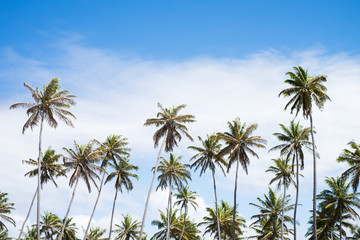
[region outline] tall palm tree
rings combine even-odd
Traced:
[[[212,173],[213,185],[215,200],[216,215],[218,219],[218,208],[217,193],[216,188],[215,173],[216,165],[220,168],[225,175],[224,167],[226,167],[226,161],[222,157],[218,157],[218,154],[221,148],[221,144],[219,143],[219,139],[214,135],[207,135],[207,139],[204,140],[200,137],[198,137],[202,145],[202,147],[191,146],[187,147],[194,150],[198,152],[189,160],[196,160],[192,163],[191,168],[195,167],[195,171],[200,167],[200,176],[208,169],[210,169]],[[220,237],[221,233],[219,220],[217,219],[218,235],[218,239],[222,239]]]
[[[40,172],[42,160],[41,161],[42,143],[42,138],[43,124],[44,120],[48,122],[49,126],[56,128],[58,124],[55,116],[68,125],[73,126],[73,124],[69,117],[76,118],[68,109],[75,104],[74,98],[77,96],[73,95],[70,95],[67,90],[60,90],[61,87],[57,78],[53,78],[48,85],[44,85],[43,92],[38,88],[34,89],[26,83],[23,85],[29,89],[35,102],[29,103],[17,103],[10,106],[10,109],[19,108],[27,108],[26,112],[29,117],[23,127],[22,134],[28,128],[32,129],[40,123],[39,143],[38,164],[38,172]],[[40,237],[40,186],[41,184],[40,175],[38,175],[37,200],[37,236]]]
[[[238,172],[239,164],[241,165],[247,174],[248,172],[248,166],[250,162],[249,154],[257,158],[259,157],[251,147],[265,148],[266,140],[260,136],[252,136],[253,132],[257,129],[257,124],[251,124],[248,128],[245,123],[241,123],[240,118],[236,118],[233,122],[228,122],[229,132],[222,133],[218,133],[219,138],[225,141],[225,145],[218,154],[220,158],[228,154],[228,158],[229,160],[227,168],[228,173],[233,164],[236,163],[236,172],[234,192],[234,206],[235,210],[233,213],[233,240],[235,240],[235,216],[237,204],[236,203],[236,196],[237,188]]]
[[[83,179],[87,187],[89,192],[91,192],[91,188],[90,181],[97,187],[95,180],[99,178],[97,171],[104,171],[99,166],[93,165],[100,160],[101,155],[101,151],[97,149],[93,149],[94,140],[90,140],[87,144],[79,146],[75,140],[74,142],[75,146],[75,150],[71,149],[63,148],[69,156],[64,156],[64,165],[66,169],[66,172],[73,170],[73,172],[70,178],[69,182],[70,188],[75,184],[70,203],[63,222],[67,223],[67,219],[75,194],[79,180],[79,179]],[[63,225],[61,232],[58,239],[62,240],[63,235],[66,224]]]
[[[187,216],[188,210],[188,206],[191,205],[195,210],[198,205],[196,201],[196,199],[199,195],[192,191],[189,191],[189,187],[187,186],[181,189],[178,188],[178,193],[174,196],[176,196],[177,200],[174,204],[176,206],[180,206],[180,209],[185,209],[184,218],[183,228],[180,236],[180,240],[182,240],[183,235],[185,230],[185,221]]]
[[[153,137],[155,149],[158,145],[160,140],[163,138],[163,142],[161,146],[159,151],[155,168],[146,201],[145,206],[140,233],[140,239],[142,238],[146,217],[147,211],[152,189],[155,181],[161,154],[164,147],[166,152],[172,151],[174,147],[178,145],[178,141],[182,140],[181,134],[183,134],[191,140],[193,140],[189,134],[185,123],[195,122],[194,116],[189,114],[181,115],[178,114],[180,110],[185,108],[187,106],[183,104],[176,107],[169,108],[165,108],[159,103],[157,104],[161,111],[157,113],[157,118],[153,118],[147,119],[144,125],[147,126],[155,125],[156,127],[160,127],[155,133]]]
[[[12,225],[16,226],[16,222],[10,217],[8,216],[14,208],[14,203],[8,202],[8,198],[7,197],[8,193],[5,193],[0,191],[0,229],[6,229],[7,231],[7,228],[3,221],[4,220],[12,224]]]
[[[102,237],[106,231],[106,229],[101,229],[98,227],[94,227],[96,228],[91,228],[88,235],[87,234],[86,240],[111,240],[107,238],[102,238]]]
[[[105,142],[101,144],[101,145],[100,149],[104,152],[103,159],[101,166],[104,170],[96,200],[89,220],[88,225],[85,231],[84,238],[84,240],[86,240],[87,232],[89,231],[90,225],[96,209],[102,189],[103,184],[105,179],[105,176],[107,168],[109,161],[113,161],[114,162],[118,161],[122,161],[126,162],[126,158],[130,156],[129,150],[131,149],[126,146],[128,145],[127,138],[124,138],[120,135],[111,135],[109,136],[108,136]]]
[[[57,188],[58,186],[56,182],[55,179],[56,177],[63,176],[67,177],[63,170],[63,165],[57,163],[62,155],[60,154],[56,154],[55,150],[50,147],[42,154],[41,174],[40,178],[41,184],[40,183],[41,188],[50,180]],[[36,196],[38,191],[36,190],[32,200],[26,217],[23,223],[19,234],[18,239],[19,240],[23,232],[26,223],[29,216]],[[25,174],[25,176],[33,177],[38,175],[38,167],[32,170]],[[28,160],[23,160],[23,164],[24,163],[31,165],[38,166],[38,162],[32,158]]]
[[[121,194],[124,187],[127,191],[133,190],[133,185],[130,177],[138,179],[138,176],[130,171],[137,170],[138,170],[138,166],[137,166],[130,164],[129,160],[119,160],[118,163],[115,159],[115,161],[109,163],[113,169],[113,172],[110,173],[106,179],[105,184],[115,178],[115,193],[112,210],[111,218],[110,222],[109,239],[111,239],[113,221],[115,206],[116,201],[118,192],[119,192],[120,190]]]
[[[139,230],[141,226],[140,222],[137,220],[133,220],[131,216],[132,215],[126,214],[128,215],[121,215],[123,216],[123,220],[121,223],[121,225],[116,224],[114,225],[118,228],[113,231],[114,232],[119,234],[115,237],[115,240],[134,240],[139,239]],[[110,237],[109,240],[111,239]]]
[[[62,222],[60,218],[57,215],[50,212],[45,212],[45,215],[42,216],[41,227],[40,232],[45,234],[45,239],[51,240],[55,239],[52,237],[55,237],[60,231],[62,226]]]
[[[316,151],[314,135],[312,114],[313,108],[313,103],[320,109],[322,109],[326,100],[330,100],[330,97],[326,93],[327,89],[323,83],[327,82],[327,77],[325,75],[321,75],[313,77],[308,74],[308,71],[303,69],[303,68],[299,66],[293,68],[295,72],[289,72],[285,74],[290,78],[284,81],[292,87],[282,90],[278,96],[291,97],[290,101],[286,104],[284,110],[285,110],[290,106],[291,112],[295,111],[296,117],[302,109],[303,117],[310,120],[310,125],[312,141],[313,163],[313,221],[314,229],[316,229],[316,161]],[[317,240],[317,237],[315,233],[315,240]]]
[[[163,157],[161,157],[162,160],[159,165],[158,170],[161,174],[158,177],[159,183],[157,187],[157,191],[160,187],[162,189],[169,188],[168,205],[169,210],[168,215],[168,227],[167,231],[166,240],[170,240],[170,218],[172,215],[172,191],[174,184],[178,189],[183,187],[183,182],[187,182],[188,179],[192,180],[191,179],[189,168],[189,165],[180,163],[182,156],[176,157],[172,152],[170,155],[170,159],[168,160]]]
[[[296,185],[294,179],[293,180],[294,174],[292,170],[293,166],[289,164],[289,159],[279,158],[277,159],[271,159],[275,162],[275,166],[270,166],[268,170],[265,171],[275,173],[275,177],[271,179],[270,184],[277,182],[277,187],[279,190],[282,186],[283,188],[283,206],[281,220],[281,239],[283,240],[284,238],[284,209],[285,205],[286,189],[292,184]]]
[[[296,196],[294,214],[294,239],[296,240],[297,234],[296,222],[299,192],[299,165],[302,170],[304,167],[304,155],[303,148],[308,148],[306,149],[312,150],[311,146],[311,142],[309,140],[309,134],[311,130],[310,128],[304,128],[299,122],[297,123],[291,120],[289,128],[282,124],[280,124],[281,130],[282,128],[282,133],[273,133],[281,143],[281,144],[275,146],[268,151],[280,150],[281,156],[285,156],[287,160],[292,159],[292,166],[296,166]]]
[[[258,198],[259,204],[251,203],[249,204],[256,207],[260,209],[260,213],[252,216],[251,219],[255,218],[257,220],[251,225],[261,223],[263,224],[263,231],[270,233],[268,237],[274,240],[275,240],[278,234],[278,223],[282,224],[281,223],[281,216],[283,211],[286,212],[293,209],[294,205],[293,204],[289,205],[289,195],[284,198],[281,196],[277,196],[276,192],[269,188],[269,192],[268,195],[264,195],[264,199]],[[284,222],[291,222],[294,220],[290,216],[286,215],[284,217]]]
[[[351,150],[345,149],[344,149],[342,154],[338,157],[337,161],[340,162],[347,162],[350,167],[350,168],[345,171],[341,176],[346,177],[351,176],[351,181],[352,187],[354,192],[356,192],[359,184],[360,176],[360,145],[358,144],[354,141],[350,141],[348,144],[353,149],[353,153]]]

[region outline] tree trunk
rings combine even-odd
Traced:
[[[62,238],[64,231],[68,215],[71,208],[71,207],[74,197],[76,190],[79,180],[78,178],[76,181],[72,195],[72,197],[70,201],[69,206],[64,219],[63,224],[61,231],[61,232],[60,236],[58,240],[62,240]]]
[[[284,190],[282,209],[281,224],[281,240],[284,240],[284,209],[285,205],[286,191],[285,176],[283,179]]]
[[[218,205],[217,196],[216,187],[215,176],[215,172],[213,169],[212,174],[213,180],[214,192],[215,198],[215,202],[216,208],[215,206],[216,212],[217,223],[218,233],[218,239],[221,240],[220,224],[219,220],[218,211]]]
[[[110,225],[109,236],[109,240],[111,240],[112,227],[113,223],[113,219],[114,213],[116,202],[118,190],[116,189],[115,195],[113,203],[111,218]]]
[[[299,189],[299,169],[298,156],[296,151],[295,150],[296,167],[296,197],[294,213],[294,240],[296,240],[297,236],[296,224],[297,224],[296,220],[297,212],[298,203]]]
[[[232,240],[235,240],[236,239],[235,232],[235,227],[236,221],[235,223],[236,215],[236,198],[237,186],[238,174],[239,160],[237,160],[236,171],[235,185],[234,190],[234,200],[233,215],[232,232]]]
[[[170,177],[169,191],[168,202],[168,216],[167,229],[166,240],[169,240],[170,238],[170,226],[172,210],[172,177]]]
[[[37,194],[37,188],[32,199],[27,215],[22,225],[18,238],[18,240],[20,240],[22,234],[26,223],[29,217],[33,204],[35,200],[35,198]]]
[[[96,201],[94,206],[93,209],[92,213],[89,220],[88,225],[86,229],[85,234],[83,240],[86,240],[87,234],[89,230],[91,222],[95,212],[95,210],[97,206],[102,189],[103,185],[103,184],[105,177],[106,171],[108,164],[109,163],[106,163],[104,171],[100,185],[100,189],[99,189]]]
[[[41,239],[40,238],[40,199],[40,194],[41,176],[41,160],[42,162],[41,155],[41,151],[42,137],[43,125],[44,115],[42,112],[41,116],[41,120],[39,138],[39,146],[38,165],[38,179],[37,198],[37,240]]]
[[[313,227],[315,232],[314,236],[314,240],[317,240],[317,228],[316,213],[317,209],[316,204],[316,188],[317,184],[316,179],[316,158],[315,147],[315,143],[313,129],[313,124],[312,115],[310,112],[310,124],[312,140],[313,152]]]
[[[182,240],[183,234],[184,236],[186,222],[186,218],[188,210],[187,204],[185,204],[185,211],[183,225],[182,231],[180,237],[180,239],[178,240]]]
[[[342,240],[342,207],[340,204],[340,224],[339,229],[340,227],[339,232],[340,236],[339,234],[340,239],[338,240]]]
[[[142,222],[141,228],[139,236],[139,239],[141,240],[143,235],[143,232],[145,224],[146,216],[149,202],[151,194],[152,189],[155,181],[158,167],[160,160],[160,156],[165,144],[165,137],[159,151],[156,164],[154,171],[152,180],[147,197],[145,205],[145,207]]]

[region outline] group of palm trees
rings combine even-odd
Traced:
[[[34,201],[37,195],[37,224],[28,230],[24,239],[39,239],[43,236],[47,239],[75,239],[75,227],[68,217],[79,180],[83,180],[90,193],[92,184],[96,187],[98,193],[83,239],[112,239],[112,233],[117,233],[116,239],[147,239],[144,231],[149,202],[157,176],[158,184],[156,189],[168,190],[168,203],[165,211],[160,210],[160,220],[153,220],[152,225],[157,226],[159,230],[151,239],[200,239],[204,236],[216,239],[245,239],[244,235],[246,224],[245,219],[238,215],[237,191],[239,166],[247,173],[251,157],[259,158],[256,149],[267,147],[264,137],[254,135],[258,124],[247,124],[238,118],[228,122],[228,131],[207,135],[205,139],[198,137],[201,146],[188,146],[195,153],[188,163],[182,163],[182,156],[177,156],[172,152],[184,136],[193,141],[192,136],[188,133],[187,124],[195,121],[195,116],[188,114],[179,114],[187,105],[165,108],[158,102],[160,110],[154,118],[147,119],[144,125],[158,127],[153,137],[155,148],[160,146],[141,222],[132,219],[131,215],[123,215],[122,224],[114,224],[118,229],[112,230],[116,198],[119,191],[133,189],[132,178],[137,179],[137,175],[133,171],[139,168],[131,164],[127,139],[119,135],[110,135],[103,143],[93,139],[83,146],[75,142],[75,149],[62,148],[67,155],[57,154],[50,148],[43,152],[41,142],[44,119],[52,128],[57,126],[56,116],[72,127],[71,119],[76,117],[67,109],[75,104],[75,96],[60,88],[59,80],[55,78],[42,90],[25,85],[31,92],[35,103],[16,103],[9,108],[25,107],[29,118],[23,128],[23,132],[40,124],[38,160],[31,159],[24,162],[38,167],[25,175],[38,177],[38,185],[27,216],[20,231],[19,240],[24,231],[24,227]],[[301,171],[304,167],[305,149],[313,153],[313,203],[312,216],[309,222],[311,226],[306,235],[311,239],[355,239],[360,230],[351,222],[359,218],[360,200],[357,190],[360,177],[360,145],[353,141],[349,143],[353,151],[345,149],[337,161],[348,163],[350,167],[341,176],[326,178],[326,182],[329,187],[317,195],[316,162],[318,156],[314,138],[313,115],[313,106],[323,109],[325,101],[330,99],[324,84],[328,79],[323,75],[312,77],[300,66],[294,68],[294,72],[287,72],[288,79],[284,82],[291,86],[280,92],[279,96],[291,97],[285,108],[295,113],[295,118],[300,111],[304,118],[310,120],[310,127],[302,127],[299,122],[291,121],[289,126],[280,123],[281,132],[273,133],[280,143],[269,150],[279,152],[279,158],[273,160],[273,164],[267,171],[275,175],[268,184],[277,183],[277,189],[283,189],[281,195],[270,187],[264,198],[258,198],[258,203],[250,203],[250,206],[258,208],[259,213],[252,216],[254,222],[250,224],[253,234],[246,238],[261,239],[297,239],[296,223]],[[40,191],[44,183],[51,181],[57,186],[55,178],[66,175],[70,172],[69,185],[74,188],[68,209],[63,220],[51,212],[40,215]],[[203,217],[203,222],[196,223],[189,217],[189,207],[196,209],[198,195],[188,187],[191,176],[191,169],[199,170],[201,175],[210,170],[212,175],[215,207],[206,209],[208,215]],[[105,231],[99,228],[90,228],[103,185],[115,179],[115,191],[108,238],[101,238]],[[234,200],[232,205],[222,200],[218,202],[215,174],[218,169],[225,175],[235,166]],[[2,193],[0,200],[0,219],[16,224],[9,215],[14,205],[7,203],[6,193]],[[290,205],[291,199],[286,190],[291,186],[295,187],[295,203]],[[6,226],[0,221],[1,234],[5,234]],[[169,159],[163,156],[164,151],[169,154]],[[293,216],[286,214],[293,209]],[[62,157],[63,164],[56,163]],[[203,233],[199,229],[200,225],[204,227]],[[174,189],[176,201],[173,203]],[[351,231],[354,238],[348,236]],[[101,177],[100,184],[96,183]]]

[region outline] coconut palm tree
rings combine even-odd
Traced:
[[[174,196],[176,196],[177,200],[174,204],[176,206],[180,206],[180,209],[184,209],[184,217],[183,228],[180,236],[180,240],[182,240],[183,235],[185,230],[185,221],[187,216],[188,210],[188,206],[191,205],[195,210],[198,205],[196,201],[196,199],[199,195],[192,191],[189,191],[189,187],[187,186],[181,189],[178,188],[178,193]]]
[[[64,218],[63,220],[62,222],[62,226],[61,228],[63,232],[62,237],[59,238],[59,235],[62,233],[59,233],[57,239],[66,240],[78,240],[78,238],[76,238],[77,228],[75,223],[73,222],[72,221],[73,218],[66,218],[66,222]]]
[[[73,126],[73,124],[69,117],[76,118],[68,109],[75,104],[74,98],[77,96],[73,95],[70,95],[67,90],[60,90],[61,87],[57,78],[53,78],[48,85],[44,85],[43,92],[38,88],[34,89],[26,83],[23,85],[29,89],[35,102],[29,103],[17,103],[10,106],[10,109],[21,108],[27,108],[26,112],[29,117],[23,127],[22,133],[24,133],[26,129],[30,128],[31,130],[39,124],[40,124],[38,162],[38,172],[40,172],[41,166],[42,139],[43,123],[45,121],[52,127],[56,128],[58,124],[56,117],[68,125]],[[40,175],[38,175],[37,198],[37,236],[40,237],[40,186],[41,184]]]
[[[278,96],[291,97],[290,101],[286,104],[284,110],[290,107],[291,113],[295,110],[295,117],[302,109],[303,117],[310,120],[310,125],[312,141],[313,163],[313,208],[313,219],[314,229],[316,229],[316,152],[313,124],[313,118],[312,114],[313,110],[313,103],[321,110],[324,106],[325,101],[331,99],[326,93],[327,89],[323,83],[327,82],[327,77],[325,75],[321,75],[313,77],[308,74],[308,71],[303,69],[303,68],[299,66],[293,68],[295,72],[289,72],[285,74],[290,78],[284,81],[292,87],[282,90]],[[315,233],[315,240],[317,240],[317,237]]]
[[[116,201],[118,192],[119,192],[120,190],[121,194],[124,187],[127,191],[133,190],[133,186],[132,182],[130,178],[134,178],[138,179],[137,175],[131,172],[131,171],[136,170],[138,170],[138,166],[132,165],[130,164],[129,160],[123,161],[125,160],[119,160],[118,163],[115,159],[115,161],[109,163],[111,166],[113,170],[114,171],[110,173],[106,179],[105,184],[115,178],[115,193],[112,210],[111,218],[110,222],[109,239],[111,239],[113,221],[115,206]]]
[[[4,222],[2,221],[4,220],[10,223],[14,226],[16,226],[16,224],[14,220],[10,217],[8,216],[14,208],[14,203],[8,202],[8,198],[7,197],[8,193],[5,193],[0,191],[0,229],[4,229],[7,230],[7,228]]]
[[[159,183],[156,189],[157,191],[160,187],[162,190],[168,187],[169,188],[168,205],[169,210],[168,215],[168,226],[166,240],[170,240],[170,218],[172,215],[172,190],[174,185],[179,189],[183,187],[183,182],[187,183],[187,179],[191,179],[189,168],[189,165],[180,163],[182,156],[176,157],[172,152],[170,155],[170,159],[168,160],[163,157],[161,157],[162,160],[159,165],[158,170],[161,173],[158,177]]]
[[[281,156],[285,156],[287,160],[292,159],[292,163],[291,166],[296,166],[296,196],[294,214],[294,239],[296,240],[297,234],[296,222],[299,192],[299,165],[302,170],[304,167],[304,155],[303,148],[310,150],[312,150],[311,146],[311,142],[309,142],[309,134],[311,130],[310,128],[304,128],[299,122],[297,123],[291,120],[289,128],[282,124],[280,124],[281,130],[282,128],[282,133],[273,133],[281,143],[281,144],[275,146],[268,151],[280,150]]]
[[[264,227],[267,222],[268,222],[268,218],[264,218],[257,224],[253,224],[249,227],[254,231],[255,231],[255,235],[248,236],[247,240],[248,239],[266,240],[274,238],[273,237],[274,232],[271,228],[267,227]],[[286,224],[283,228],[284,232],[283,236],[284,240],[290,240],[289,235],[293,235],[293,233],[292,229],[287,228]],[[280,239],[281,237],[281,221],[277,221],[276,226],[275,226],[277,230],[275,231],[277,235],[276,234],[275,239]]]
[[[27,231],[24,235],[26,236],[24,236],[24,240],[36,240],[37,238],[37,231],[36,226],[32,226],[32,228],[27,227]],[[42,239],[41,236],[40,239]]]
[[[221,144],[219,143],[219,139],[214,135],[207,135],[207,139],[204,140],[200,137],[198,137],[202,145],[202,147],[191,146],[187,147],[194,150],[198,152],[189,160],[196,160],[192,163],[191,168],[195,168],[195,172],[200,167],[200,176],[208,169],[210,169],[212,173],[213,184],[215,200],[216,215],[218,219],[218,206],[216,186],[215,175],[216,164],[220,168],[225,175],[224,167],[226,167],[227,163],[222,157],[218,157],[218,154],[221,148]],[[219,220],[217,219],[218,235],[219,240],[221,233]]]
[[[99,179],[97,172],[104,170],[100,167],[93,164],[100,160],[102,152],[97,149],[93,149],[94,140],[90,140],[87,144],[79,146],[75,140],[74,142],[75,146],[75,150],[66,148],[63,148],[69,156],[64,156],[63,160],[64,160],[65,171],[68,172],[74,170],[70,178],[69,183],[70,187],[74,186],[72,196],[63,222],[67,223],[67,219],[75,194],[79,180],[83,179],[87,187],[89,192],[91,192],[91,188],[90,181],[97,187],[95,179]],[[58,239],[62,240],[63,235],[66,224],[63,225],[61,232]]]
[[[222,133],[218,133],[219,138],[225,141],[225,146],[221,150],[218,155],[219,157],[223,157],[224,155],[228,155],[229,163],[228,161],[227,169],[228,173],[233,164],[236,163],[236,172],[234,192],[234,206],[235,210],[233,213],[233,240],[235,240],[235,226],[236,200],[238,173],[239,164],[241,165],[247,174],[248,172],[248,166],[250,162],[249,154],[257,158],[259,157],[252,148],[254,147],[261,148],[265,148],[266,140],[259,136],[252,136],[253,132],[257,129],[257,124],[251,124],[248,128],[245,123],[241,123],[240,118],[236,118],[233,122],[228,122],[229,132]]]
[[[198,225],[205,225],[206,227],[203,236],[206,234],[210,234],[210,236],[214,235],[214,239],[221,240],[228,240],[232,239],[233,235],[232,230],[233,222],[232,217],[233,219],[233,214],[234,208],[228,203],[222,200],[221,203],[218,207],[218,215],[215,209],[208,207],[206,209],[209,214],[202,219],[205,220]],[[244,218],[243,218],[236,212],[235,226],[236,240],[243,234],[242,228],[246,228],[246,223]],[[218,229],[219,229],[217,225],[218,221],[220,223],[221,235],[219,239]]]
[[[141,226],[140,222],[137,220],[133,220],[131,216],[132,215],[126,214],[128,215],[121,215],[123,216],[123,220],[121,223],[121,225],[116,224],[114,225],[118,228],[113,231],[114,232],[119,234],[115,237],[115,240],[134,240],[139,239],[139,230]]]
[[[55,236],[59,234],[60,231],[62,226],[62,222],[60,218],[57,215],[50,212],[45,212],[45,215],[42,216],[41,227],[40,232],[45,234],[45,239],[53,240]]]
[[[101,229],[98,227],[92,227],[89,232],[89,233],[86,238],[86,240],[108,240],[108,238],[102,238],[102,236],[106,231],[106,229]]]
[[[160,127],[155,133],[153,137],[154,143],[154,147],[156,148],[163,137],[163,142],[161,146],[159,151],[155,168],[146,201],[145,206],[140,233],[140,239],[142,238],[146,217],[149,202],[153,185],[155,181],[161,154],[164,147],[166,152],[172,151],[174,147],[178,145],[178,142],[182,139],[181,134],[183,134],[191,140],[193,140],[189,134],[185,123],[195,122],[194,116],[189,114],[181,115],[178,114],[180,110],[185,108],[187,106],[183,104],[176,107],[169,108],[165,108],[159,103],[157,104],[161,111],[157,113],[157,118],[153,118],[147,119],[144,125],[147,126],[155,125],[156,127]]]
[[[122,161],[126,162],[126,158],[130,156],[129,150],[131,149],[126,146],[128,145],[127,138],[124,138],[120,135],[112,135],[108,136],[105,142],[101,144],[101,145],[100,149],[104,152],[103,156],[103,160],[101,166],[104,170],[99,189],[97,196],[97,198],[90,217],[87,228],[86,228],[84,236],[84,240],[86,240],[87,232],[89,231],[90,225],[96,209],[102,189],[103,184],[105,179],[105,176],[107,168],[109,161],[113,161],[114,162],[118,161]]]
[[[67,177],[63,170],[63,165],[57,163],[62,155],[60,154],[56,154],[55,150],[50,147],[42,154],[41,174],[40,178],[41,184],[40,183],[41,188],[50,180],[57,188],[58,186],[56,182],[55,179],[56,177],[63,176]],[[18,239],[19,240],[23,232],[26,223],[29,216],[36,196],[38,191],[36,190],[32,200],[26,217],[23,223],[19,234]],[[38,167],[32,170],[25,174],[25,176],[33,177],[38,175]],[[28,160],[23,160],[23,164],[24,163],[31,165],[38,166],[38,162],[32,158]]]
[[[283,240],[284,238],[284,209],[285,205],[286,189],[292,184],[296,185],[294,179],[293,180],[294,174],[292,170],[293,166],[289,164],[289,159],[280,158],[276,159],[272,159],[273,162],[274,160],[275,166],[270,166],[268,170],[265,171],[275,173],[275,177],[271,179],[270,184],[277,182],[277,188],[280,189],[283,187],[283,205],[281,221],[281,239]]]

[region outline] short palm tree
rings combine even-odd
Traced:
[[[128,215],[121,215],[123,216],[123,220],[121,223],[121,225],[116,224],[114,225],[118,228],[113,231],[113,232],[118,234],[115,238],[115,240],[134,240],[139,239],[139,230],[141,226],[140,222],[132,219],[131,215],[127,214]]]
[[[155,168],[146,201],[145,206],[140,233],[140,239],[142,238],[146,217],[147,211],[152,189],[155,181],[158,167],[160,160],[161,153],[164,147],[166,152],[172,151],[174,147],[178,145],[178,141],[182,140],[181,134],[183,134],[191,140],[193,140],[189,134],[187,128],[184,124],[196,121],[194,116],[189,114],[181,115],[178,114],[180,110],[184,109],[187,105],[180,105],[176,107],[169,108],[165,108],[159,103],[157,104],[161,111],[157,113],[157,118],[153,118],[147,119],[144,125],[147,126],[155,125],[156,127],[160,127],[155,133],[153,137],[155,149],[158,146],[159,142],[162,138],[164,139],[159,151]]]
[[[294,240],[297,236],[296,222],[299,192],[299,165],[302,170],[304,167],[304,155],[303,148],[307,148],[308,150],[312,150],[311,146],[311,142],[309,142],[309,134],[311,130],[310,128],[304,128],[299,122],[297,123],[291,120],[289,128],[282,124],[280,124],[281,130],[282,128],[282,133],[273,133],[281,143],[281,144],[275,146],[268,151],[280,150],[281,156],[285,156],[287,160],[292,159],[292,166],[296,166],[296,196],[294,214]]]
[[[293,166],[289,164],[289,159],[280,158],[276,159],[271,159],[275,162],[275,166],[270,166],[268,170],[265,171],[275,173],[275,177],[271,179],[270,184],[277,182],[277,187],[279,190],[282,186],[283,188],[283,205],[281,221],[281,239],[283,240],[284,238],[284,209],[285,205],[286,189],[292,184],[296,185],[295,184],[294,179],[293,181],[294,173],[292,170]]]
[[[37,238],[37,231],[36,226],[32,226],[32,228],[27,227],[27,232],[25,232],[24,236],[24,240],[36,240]],[[40,239],[42,239],[41,236]]]
[[[14,203],[8,202],[8,200],[7,195],[9,194],[0,191],[0,229],[4,229],[7,230],[7,228],[4,222],[2,221],[4,220],[12,224],[12,225],[16,226],[16,224],[14,220],[10,217],[8,216],[14,208]]]
[[[185,230],[185,226],[186,226],[185,222],[188,212],[188,208],[190,204],[195,210],[198,205],[196,201],[196,199],[199,195],[192,191],[189,191],[189,187],[187,186],[180,189],[178,189],[178,193],[175,195],[177,199],[177,201],[173,204],[176,206],[180,206],[180,209],[184,209],[184,217],[183,228],[179,240],[182,240],[183,235]]]
[[[76,118],[73,114],[67,110],[73,105],[75,105],[75,100],[74,102],[75,95],[70,95],[67,90],[60,90],[61,87],[59,83],[59,79],[53,78],[48,85],[44,85],[43,92],[38,88],[34,89],[26,83],[24,84],[30,91],[34,100],[32,103],[17,103],[10,106],[10,109],[19,108],[27,108],[26,112],[29,117],[23,127],[22,133],[24,133],[26,129],[31,128],[31,130],[40,123],[39,143],[38,164],[38,170],[40,173],[41,166],[42,138],[43,122],[47,121],[50,127],[56,128],[58,124],[55,117],[56,117],[63,121],[68,125],[73,126],[73,124],[69,117]],[[40,186],[41,184],[40,175],[38,175],[37,200],[37,226],[38,236],[40,236]]]
[[[159,165],[158,170],[161,173],[158,177],[159,183],[157,189],[161,188],[162,189],[169,188],[168,205],[169,210],[168,215],[168,226],[166,240],[170,240],[170,216],[172,216],[172,192],[173,186],[176,186],[178,189],[183,187],[183,182],[187,182],[188,178],[191,180],[189,165],[180,163],[182,156],[176,157],[172,152],[170,155],[170,159],[168,160],[162,157],[161,158],[162,160]]]
[[[347,177],[351,176],[351,183],[353,191],[356,192],[359,184],[360,176],[360,145],[358,144],[354,141],[350,141],[348,144],[353,149],[353,153],[351,150],[345,149],[344,149],[342,154],[338,157],[337,161],[340,162],[347,162],[350,167],[341,175],[346,178]]]
[[[93,227],[91,228],[90,229],[88,236],[87,234],[86,240],[108,240],[108,238],[104,238],[102,237],[106,231],[106,229],[101,229],[98,227]]]
[[[45,215],[42,216],[41,227],[40,232],[45,234],[45,239],[53,240],[55,236],[59,234],[60,230],[61,230],[62,224],[61,220],[57,215],[50,212],[45,212]]]
[[[289,84],[290,88],[285,89],[280,92],[278,96],[291,97],[290,101],[286,104],[284,110],[285,110],[290,106],[291,112],[295,111],[296,117],[302,109],[303,117],[310,120],[310,125],[312,141],[313,163],[313,173],[314,177],[313,184],[313,221],[314,229],[316,229],[316,155],[315,151],[316,151],[313,127],[313,120],[312,116],[313,108],[313,103],[320,109],[322,109],[326,100],[330,100],[329,96],[326,93],[327,89],[323,83],[327,82],[327,77],[325,75],[321,75],[313,77],[308,74],[308,71],[303,69],[303,68],[299,66],[293,68],[295,72],[289,72],[285,74],[288,75],[289,79],[285,80],[285,83]],[[317,237],[315,233],[315,240],[317,240]]]
[[[91,188],[90,181],[97,187],[95,180],[99,178],[97,172],[103,170],[99,166],[93,165],[100,160],[101,155],[101,151],[97,149],[93,149],[94,140],[90,140],[87,144],[79,146],[74,140],[75,150],[71,149],[63,148],[69,156],[64,156],[64,164],[66,173],[73,170],[69,182],[70,187],[74,186],[74,188],[68,209],[64,218],[63,222],[67,223],[67,219],[75,194],[79,180],[83,179],[87,187],[89,192],[91,192]],[[64,224],[58,239],[62,240],[63,235],[66,224]]]
[[[109,163],[111,166],[113,170],[114,171],[110,173],[106,179],[105,184],[113,179],[115,179],[115,193],[112,210],[111,218],[110,222],[109,239],[111,239],[113,220],[117,195],[119,191],[122,193],[123,188],[129,191],[133,189],[133,185],[131,179],[131,178],[135,178],[138,179],[138,176],[130,171],[137,170],[138,170],[138,166],[137,166],[130,164],[129,160],[124,161],[119,159],[118,163],[115,159],[115,161]]]
[[[127,138],[124,138],[120,135],[112,135],[108,136],[105,142],[101,144],[100,148],[103,153],[103,160],[101,166],[104,170],[103,174],[99,188],[96,201],[93,208],[86,230],[85,229],[84,240],[85,240],[85,236],[87,236],[87,232],[89,231],[90,225],[95,212],[95,210],[97,206],[104,182],[107,168],[109,161],[115,162],[118,161],[122,161],[126,162],[126,158],[130,156],[128,145]]]
[[[215,200],[215,204],[217,219],[218,217],[218,206],[216,186],[215,175],[215,170],[217,165],[225,175],[224,167],[226,167],[227,163],[222,157],[218,157],[218,154],[221,148],[221,144],[219,143],[219,139],[214,135],[209,136],[204,140],[200,137],[198,137],[201,143],[202,143],[202,147],[191,146],[187,147],[194,150],[198,152],[190,159],[190,161],[194,160],[190,168],[195,168],[195,171],[200,168],[200,176],[208,169],[210,169],[212,173],[213,184]],[[219,219],[217,222],[218,229],[217,234],[218,232],[218,238],[221,239],[220,237],[221,233]]]
[[[228,155],[229,163],[228,161],[227,169],[228,173],[233,164],[236,163],[236,172],[234,192],[234,206],[235,210],[233,213],[233,240],[235,240],[235,216],[237,204],[236,203],[236,196],[237,188],[238,172],[239,164],[241,165],[247,174],[248,172],[248,166],[250,162],[249,154],[257,158],[259,157],[256,152],[251,148],[255,147],[260,148],[265,148],[266,140],[260,136],[252,136],[253,132],[257,129],[257,124],[251,124],[248,128],[245,123],[241,123],[240,118],[236,118],[233,122],[228,122],[229,132],[217,133],[219,138],[225,141],[225,146],[221,150],[218,155],[219,157],[223,157],[224,155]]]
[[[78,240],[77,236],[76,238],[77,229],[76,224],[73,222],[72,221],[73,218],[66,218],[66,222],[64,218],[63,220],[62,222],[62,226],[61,228],[63,232],[62,237],[59,238],[59,235],[62,233],[59,233],[57,239],[66,240]]]

